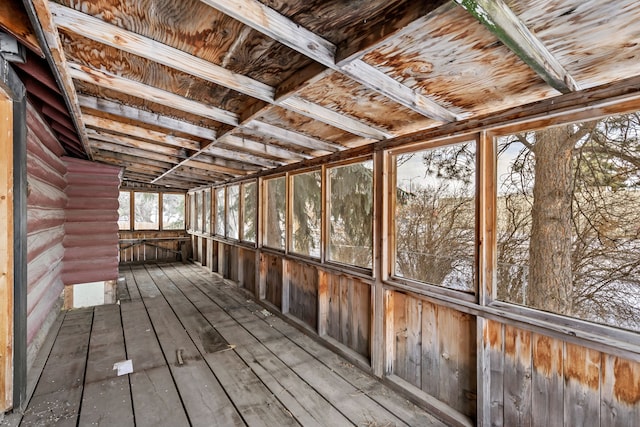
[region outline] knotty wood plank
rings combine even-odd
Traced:
[[[188,425],[188,419],[169,368],[166,361],[145,307],[142,301],[121,303],[121,313],[128,358],[133,362],[134,371],[130,376],[131,390],[136,426],[147,426],[151,427],[164,424],[177,426]]]
[[[274,337],[273,328],[256,318],[255,314],[241,307],[237,310],[237,302],[232,300],[230,306],[226,307],[226,311],[239,323],[301,378],[319,392],[333,406],[341,412],[354,424],[372,423],[396,425],[404,423],[385,408],[365,395],[359,390],[340,377],[331,372],[328,368],[297,346],[292,346],[290,341],[284,336]],[[220,288],[209,286],[201,281],[197,286],[215,297],[218,304],[222,299]],[[231,299],[227,295],[226,300]]]
[[[82,309],[71,311],[66,314],[59,332],[41,376],[22,421],[23,426],[47,425],[76,426],[82,396],[84,377],[93,313],[93,309]]]
[[[129,426],[134,426],[133,412],[129,379],[126,375],[117,376],[117,371],[113,369],[114,363],[126,360],[123,331],[120,319],[120,305],[104,305],[95,307],[85,377],[85,384],[80,411],[79,425],[85,425],[102,424],[106,425]]]
[[[562,341],[546,336],[538,334],[533,334],[533,367],[532,390],[532,412],[534,416],[531,425],[540,427],[563,424],[564,420],[563,395],[563,345]]]
[[[521,330],[509,325],[505,325],[504,364],[504,425],[509,426],[513,425],[530,426],[532,421],[531,404],[531,372],[532,368],[531,343],[531,332]]]
[[[504,425],[504,325],[498,322],[487,320],[487,325],[485,333],[485,342],[489,347],[489,357],[490,371],[489,375],[490,379],[489,391],[490,406],[489,408],[491,425],[499,427]]]
[[[570,343],[565,343],[564,378],[564,419],[575,425],[588,426],[600,426],[600,400],[601,352]]]
[[[215,324],[220,333],[234,346],[234,350],[253,371],[273,394],[302,425],[342,425],[349,424],[348,420],[326,401],[323,397],[307,384],[301,381],[295,373],[274,355],[241,325],[229,317],[228,313],[219,306],[220,301],[225,301],[227,305],[237,307],[238,303],[222,294],[218,294],[214,304],[199,286],[212,286],[195,273],[190,271],[185,266],[178,271],[184,277],[180,287],[210,323]],[[224,284],[218,277],[213,285],[220,286]]]
[[[235,425],[243,425],[242,420],[217,380],[202,358],[200,354],[169,305],[155,285],[146,270],[136,269],[134,274],[138,288],[150,318],[156,330],[159,341],[185,406],[187,414],[192,425],[209,426],[213,424],[222,426]],[[178,364],[178,350],[184,363]]]
[[[631,427],[637,425],[640,420],[640,364],[617,357],[603,354],[602,365],[601,400],[601,413],[600,426]]]

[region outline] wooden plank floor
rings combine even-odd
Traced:
[[[181,264],[120,267],[128,287],[119,290],[120,304],[66,312],[56,337],[20,425],[29,426],[189,426],[234,426],[238,425],[261,426],[303,425],[308,426],[434,426],[443,424],[421,409],[246,297],[241,290],[197,266]],[[133,362],[133,374],[118,376],[113,364],[129,359]]]

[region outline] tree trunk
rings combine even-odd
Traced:
[[[561,314],[571,314],[572,298],[572,266],[571,262],[572,200],[573,181],[572,156],[575,140],[571,125],[538,131],[533,151],[535,155],[535,178],[533,190],[532,224],[529,255],[530,259],[527,292],[527,304],[532,307]]]

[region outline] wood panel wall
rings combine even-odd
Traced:
[[[186,232],[182,230],[166,230],[162,231],[119,231],[119,263],[165,262],[187,261],[189,249],[183,246],[190,245],[189,238]]]
[[[69,285],[101,281],[118,280],[118,202],[121,168],[70,158],[64,158],[67,169],[67,214],[65,226],[63,283]]]
[[[274,255],[263,253],[261,256],[261,271],[264,272],[265,284],[265,300],[267,301],[281,310],[282,306],[283,271],[283,261],[281,257]]]
[[[498,426],[525,425],[542,426],[562,425],[599,426],[636,426],[640,424],[640,363],[628,360],[541,334],[528,331],[495,321],[487,321],[484,327],[484,345],[489,355],[491,399],[491,424]]]
[[[239,257],[240,255],[238,278],[239,285],[245,288],[253,294],[256,292],[256,251],[244,248],[240,248]]]
[[[67,198],[65,191],[67,184],[66,177],[67,167],[60,157],[65,153],[51,131],[32,106],[27,107],[27,179],[28,183],[27,214],[27,330],[28,354],[30,359],[35,354],[40,341],[46,336],[51,318],[55,316],[61,304],[60,296],[63,290],[62,278],[64,251],[63,243]]]
[[[318,271],[316,267],[311,265],[307,265],[291,261],[287,261],[286,265],[288,277],[288,312],[293,316],[300,320],[313,329],[317,331],[318,323]]]

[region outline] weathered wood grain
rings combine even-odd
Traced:
[[[532,350],[533,354],[532,403],[532,426],[547,426],[563,423],[564,415],[563,395],[564,391],[563,380],[563,343],[559,340],[538,334],[532,334],[533,345]]]
[[[564,419],[572,424],[587,426],[600,426],[600,394],[602,354],[597,351],[569,343],[565,343],[564,380]]]
[[[532,361],[531,332],[521,330],[509,325],[505,325],[504,340],[504,425],[531,425],[532,421],[531,403],[532,385]]]

